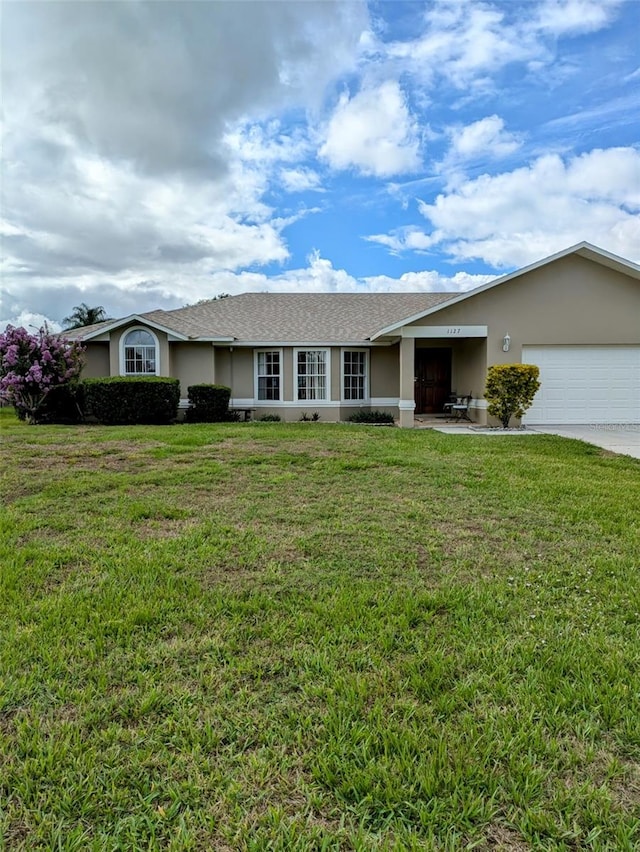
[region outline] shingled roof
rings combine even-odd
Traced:
[[[271,293],[248,293],[205,302],[172,311],[157,310],[137,315],[141,318],[192,340],[223,338],[255,343],[350,343],[363,342],[386,326],[427,310],[451,299],[456,293],[435,292],[382,294],[308,293],[283,294]],[[122,324],[121,320],[74,330],[74,336],[86,338]]]
[[[272,344],[301,343],[359,343],[396,335],[400,326],[437,311],[442,306],[471,298],[488,289],[506,284],[512,280],[567,256],[574,254],[640,280],[640,266],[586,242],[582,242],[466,292],[375,293],[250,293],[207,301],[172,311],[156,310],[65,332],[67,336],[89,340],[126,324],[147,321],[158,328],[175,334],[178,339]]]

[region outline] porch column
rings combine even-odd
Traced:
[[[415,339],[402,337],[400,341],[400,386],[399,409],[399,425],[403,428],[413,428],[414,424],[415,396]]]

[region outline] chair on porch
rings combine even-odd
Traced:
[[[451,404],[450,410],[451,418],[457,420],[465,420],[471,423],[471,419],[469,416],[469,409],[473,394],[469,393],[468,395],[461,397],[457,397],[456,401]]]
[[[452,406],[458,402],[459,398],[456,391],[452,390],[443,406],[443,413],[450,416],[452,410]]]

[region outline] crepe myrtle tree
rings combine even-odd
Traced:
[[[532,404],[534,397],[540,386],[539,375],[539,368],[534,365],[517,363],[513,364],[492,365],[488,371],[485,392],[485,397],[488,403],[487,409],[489,414],[498,418],[506,430],[512,417],[521,418],[526,411]]]
[[[58,386],[68,384],[78,377],[82,369],[84,348],[79,341],[71,340],[49,331],[45,324],[36,334],[30,334],[25,328],[8,325],[0,337],[0,401],[13,404],[20,417],[32,424],[38,423],[42,404],[51,390]]]

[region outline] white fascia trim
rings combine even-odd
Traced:
[[[247,408],[299,408],[306,409],[335,407],[338,408],[342,406],[341,400],[329,400],[283,401],[272,401],[258,400],[247,398],[231,398],[229,404],[230,407]]]
[[[404,400],[400,399],[398,402],[399,411],[414,411],[416,406],[415,400]]]
[[[241,348],[259,348],[265,350],[287,347],[295,348],[304,350],[313,349],[325,349],[338,348],[342,347],[355,349],[360,348],[369,348],[373,345],[367,340],[326,342],[326,341],[316,342],[283,340],[269,341],[260,341],[242,340],[234,339],[234,346]],[[389,344],[374,344],[378,346]]]
[[[134,322],[140,323],[143,327],[149,327],[167,334],[180,341],[189,341],[188,337],[168,327],[144,317],[144,315],[133,314],[124,318],[117,320],[105,327],[103,327],[81,338],[83,340],[89,340],[111,331],[119,328],[129,323]]]
[[[493,288],[572,254],[577,254],[588,259],[625,273],[640,280],[640,266],[632,262],[597,247],[584,241],[575,245],[486,283],[426,310],[386,327],[370,336],[372,341],[382,336],[387,335],[400,328],[465,300],[480,293]]]
[[[426,339],[445,338],[454,340],[468,338],[486,338],[488,335],[488,327],[485,325],[477,325],[469,326],[452,324],[445,326],[402,326],[401,333],[402,338],[413,339]]]
[[[340,401],[340,407],[365,408],[369,407],[372,408],[380,406],[389,407],[398,407],[399,401],[397,398],[371,398],[367,400],[355,401]]]
[[[283,401],[284,369],[284,361],[282,348],[276,347],[267,348],[263,347],[254,349],[254,396],[258,404],[264,403],[277,404]],[[258,369],[258,355],[265,352],[279,352],[279,396],[277,400],[258,400],[258,386],[259,382]]]
[[[214,345],[218,343],[227,344],[236,344],[236,338],[228,336],[211,337],[211,336],[201,336],[189,338],[189,342],[202,342],[211,343]]]

